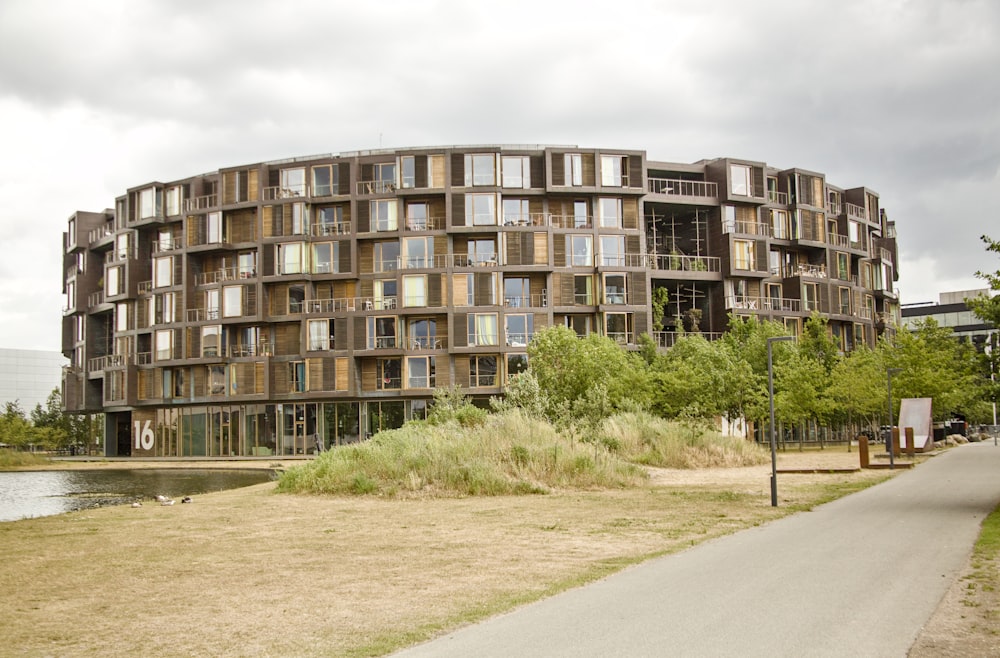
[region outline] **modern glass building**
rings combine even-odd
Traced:
[[[69,218],[65,246],[63,351],[71,363],[64,371],[64,399],[68,412],[106,412],[108,455],[165,456],[246,456],[307,454],[320,446],[352,442],[425,413],[435,387],[459,386],[478,402],[502,394],[506,378],[527,368],[527,345],[536,331],[555,324],[611,337],[628,350],[646,332],[665,350],[685,330],[718,337],[733,314],[778,320],[797,333],[811,313],[821,313],[846,351],[898,326],[895,231],[871,189],[834,187],[821,173],[726,157],[689,164],[650,161],[644,151],[531,145],[477,146],[378,150],[296,158],[228,168],[175,181],[144,183],[128,190],[103,212],[77,212]],[[663,286],[670,296],[663,318],[652,318],[652,292]]]

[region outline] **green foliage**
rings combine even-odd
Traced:
[[[856,349],[837,362],[830,375],[830,383],[826,390],[831,409],[831,415],[845,421],[849,419],[865,419],[867,425],[873,426],[878,425],[876,419],[886,412],[887,386],[887,376],[884,355],[884,346],[877,351],[863,347]]]
[[[1000,327],[1000,294],[990,296],[982,296],[966,300],[967,306],[979,317],[994,326]],[[1000,270],[993,273],[977,271],[975,276],[986,281],[992,291],[1000,291]],[[993,240],[988,235],[982,235],[981,239],[986,245],[986,251],[1000,254],[1000,241]]]
[[[546,400],[534,374],[530,370],[517,374],[509,379],[505,388],[505,394],[503,398],[491,398],[490,403],[492,409],[496,412],[500,413],[507,410],[518,409],[527,416],[534,418],[543,418],[545,414]]]
[[[485,410],[474,406],[469,398],[463,394],[458,387],[453,387],[435,389],[433,402],[427,417],[427,422],[433,425],[439,425],[451,422],[455,422],[464,427],[470,427],[482,425],[485,421],[488,414]]]
[[[805,322],[802,335],[798,338],[798,345],[800,354],[821,365],[828,376],[840,359],[840,344],[829,331],[827,319],[821,317],[815,311],[812,316]]]
[[[48,464],[50,460],[46,458],[33,453],[0,448],[0,470],[9,470],[29,466],[39,466]]]
[[[652,314],[652,322],[653,330],[657,332],[662,331],[664,326],[663,321],[664,316],[669,300],[669,293],[666,287],[661,286],[654,287],[651,300]]]
[[[802,350],[793,352],[774,368],[775,386],[775,416],[784,422],[798,423],[810,420],[825,421],[830,411],[826,396],[826,389],[829,379],[823,363]]]

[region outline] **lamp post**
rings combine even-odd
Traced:
[[[768,387],[770,420],[770,444],[772,465],[771,484],[771,503],[772,507],[777,507],[776,453],[775,422],[773,379],[773,367],[772,346],[774,341],[789,341],[794,340],[794,336],[774,336],[766,339],[767,347]]]
[[[891,383],[892,375],[897,373],[902,372],[902,368],[887,368],[887,387],[888,409],[888,416],[889,420],[888,433],[886,443],[889,453],[890,465],[890,469],[894,469],[893,423],[893,411],[892,404]]]

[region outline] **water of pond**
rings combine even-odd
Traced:
[[[182,497],[248,486],[269,481],[273,478],[272,471],[262,470],[154,469],[135,469],[137,470],[0,472],[0,522],[58,514],[71,511],[140,501],[146,504],[156,504],[155,497],[160,495],[175,499],[179,504]]]

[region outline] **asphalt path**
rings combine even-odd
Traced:
[[[814,509],[706,543],[685,552],[646,562],[587,586],[568,591],[398,653],[399,657],[547,658],[593,656],[797,656],[904,656],[968,559],[984,518],[1000,504],[1000,449],[992,441],[953,448],[884,483]]]

